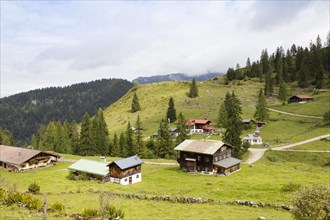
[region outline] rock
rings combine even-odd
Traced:
[[[259,216],[257,220],[265,220],[267,219],[263,216]]]

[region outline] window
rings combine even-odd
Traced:
[[[205,157],[204,161],[206,162],[210,162],[210,158],[209,157]]]
[[[124,181],[127,182],[127,178],[126,177]]]
[[[187,155],[185,154],[183,154],[183,158],[186,159]]]
[[[215,162],[218,161],[218,156],[215,157]]]
[[[136,175],[136,179],[140,178],[139,177],[139,175]]]
[[[201,161],[201,156],[198,156],[197,159],[199,161]]]

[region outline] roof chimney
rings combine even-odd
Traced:
[[[106,157],[104,156],[100,156],[100,158],[102,162],[106,162]]]

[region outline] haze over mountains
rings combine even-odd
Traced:
[[[133,80],[133,82],[137,82],[140,84],[145,84],[158,82],[171,81],[180,81],[191,80],[195,77],[196,81],[203,81],[214,78],[218,76],[223,75],[223,73],[215,73],[209,72],[209,73],[192,76],[188,75],[184,73],[173,73],[162,75],[156,75],[148,77],[139,77]]]

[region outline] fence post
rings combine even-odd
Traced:
[[[44,201],[43,208],[44,206],[43,213],[43,220],[46,220],[47,218],[47,196],[45,192],[44,194]]]

